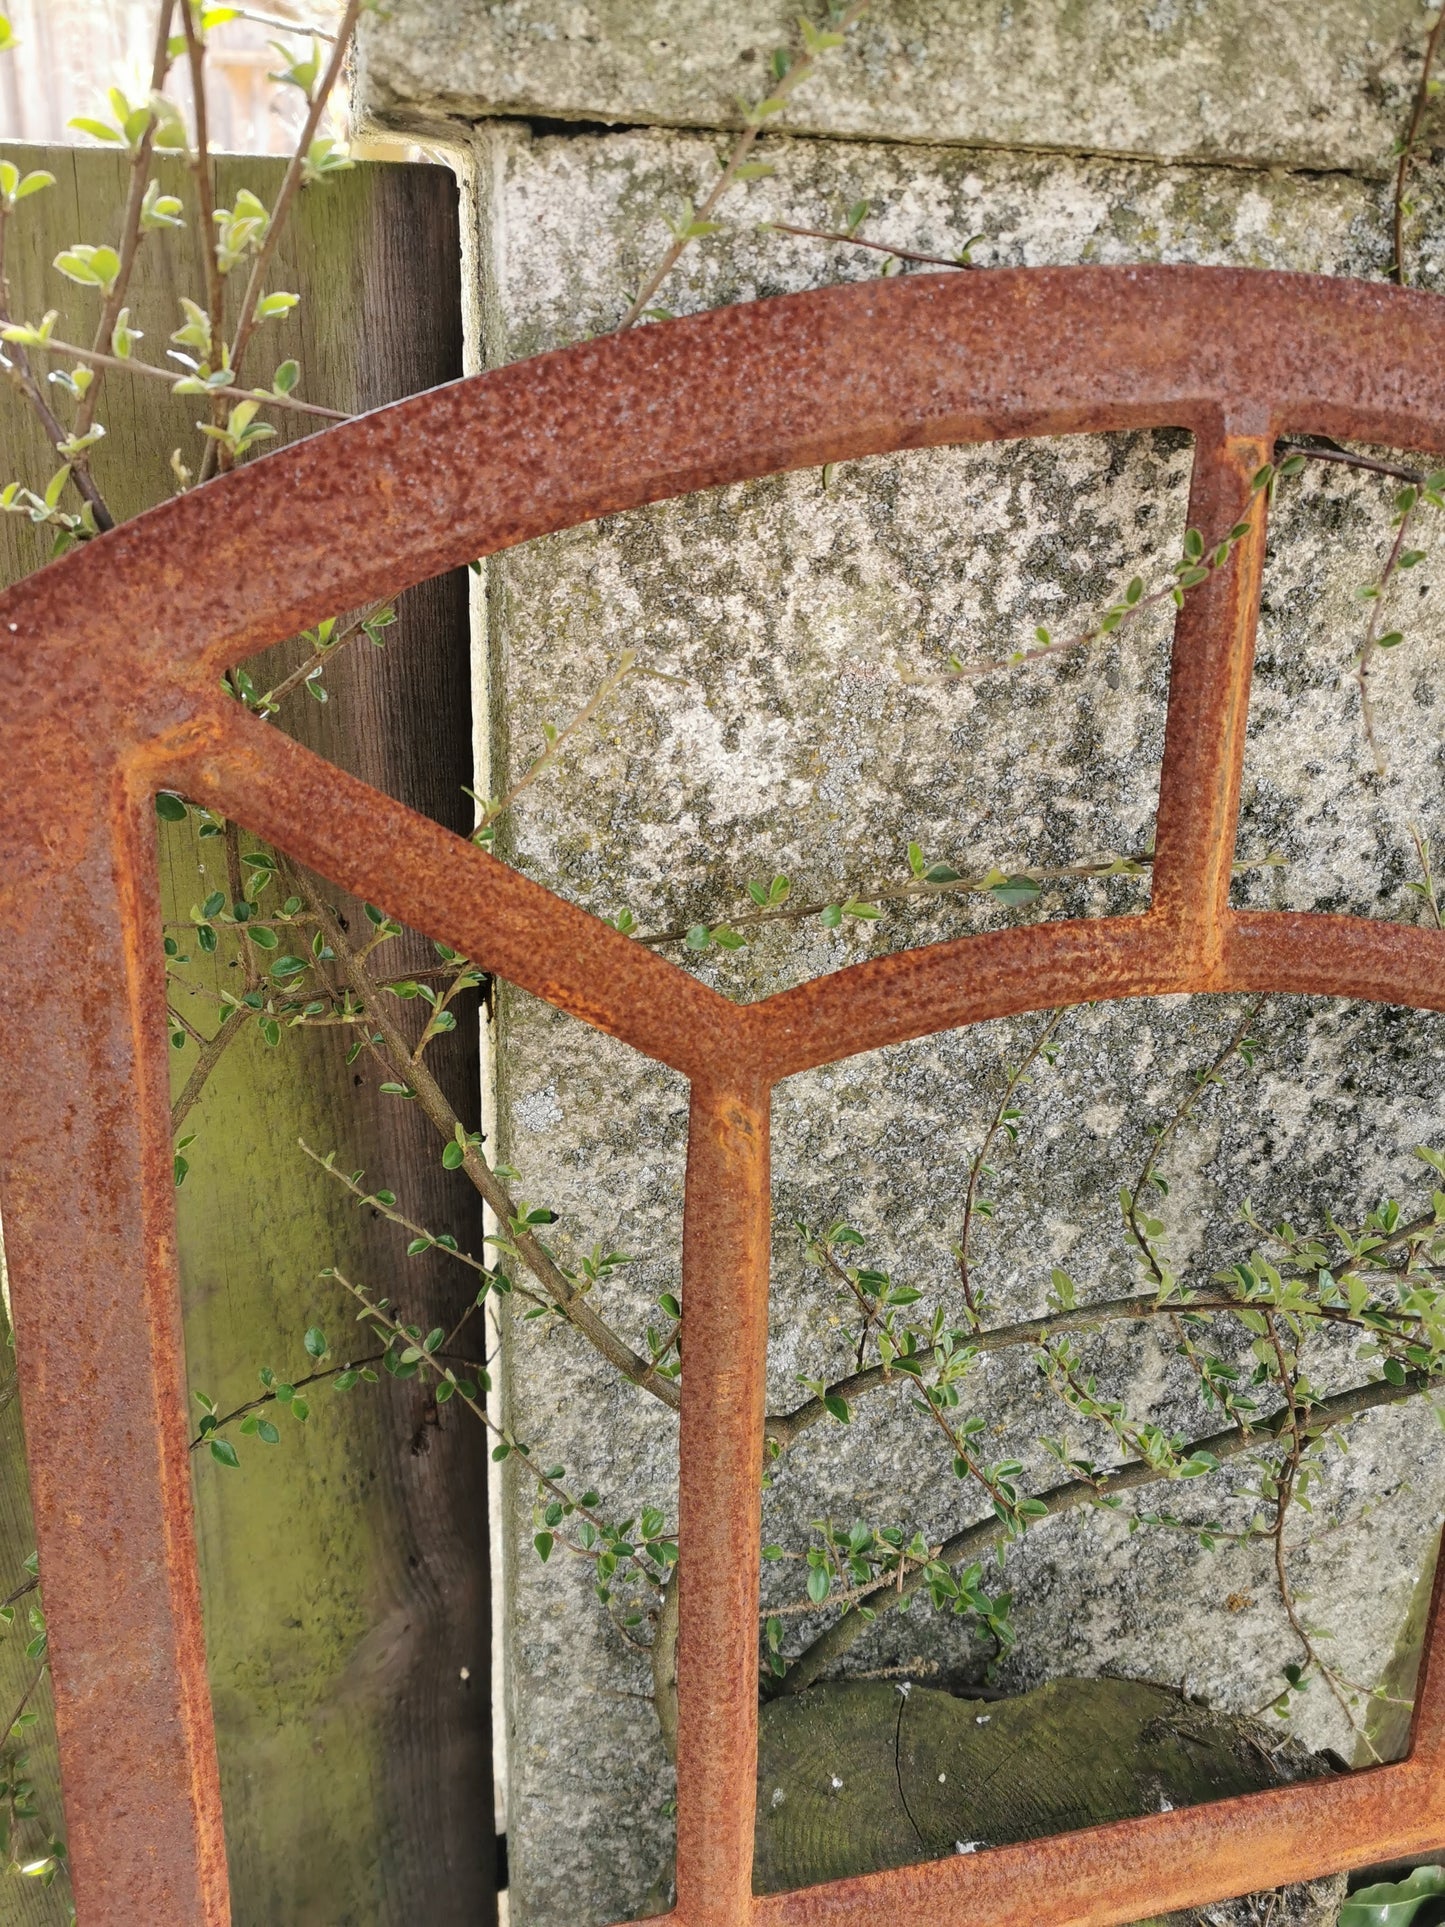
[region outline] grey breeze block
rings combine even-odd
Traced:
[[[948,655],[989,662],[1049,628],[1082,627],[1136,572],[1155,580],[1179,553],[1189,472],[1188,438],[1160,432],[910,453],[718,490],[548,538],[488,564],[485,622],[494,790],[525,767],[541,728],[580,709],[624,647],[673,680],[630,679],[572,754],[518,802],[504,852],[527,873],[607,916],[628,908],[642,930],[724,918],[752,878],[787,872],[797,894],[840,894],[904,872],[909,840],[961,870],[1061,864],[1149,848],[1167,687],[1168,622],[1150,617],[1084,654],[966,684],[939,677]],[[1113,146],[1115,157],[897,145],[898,139],[1023,142],[1005,71],[963,112],[908,91],[845,111],[824,86],[807,125],[894,139],[767,141],[777,174],[736,195],[727,231],[692,249],[660,298],[677,313],[876,273],[877,257],[760,230],[769,218],[829,228],[867,199],[870,234],[949,254],[975,235],[978,265],[1188,260],[1380,277],[1390,257],[1385,157],[1411,71],[1397,22],[1375,18],[1375,81],[1331,94],[1369,36],[1331,35],[1321,23],[1315,79],[1272,118],[1288,163],[1328,153],[1327,170],[1171,164],[1172,154],[1235,154],[1252,86],[1087,128],[1054,72],[1035,145]],[[1240,829],[1241,901],[1413,918],[1411,826],[1441,838],[1442,623],[1425,563],[1391,616],[1409,635],[1376,675],[1388,774],[1377,778],[1361,737],[1350,664],[1364,627],[1355,589],[1377,572],[1389,534],[1385,486],[1315,467],[1281,496],[1272,524]],[[530,1927],[631,1914],[665,1874],[672,1777],[647,1704],[648,1664],[594,1605],[582,1562],[536,1562],[530,1483],[511,1477],[504,1505],[512,1917]],[[1037,1028],[1023,1020],[922,1040],[793,1079],[776,1093],[771,1405],[798,1403],[797,1374],[844,1370],[840,1307],[791,1229],[844,1216],[868,1234],[868,1259],[947,1302],[966,1167],[995,1098],[997,1065]],[[1166,1160],[1170,1257],[1196,1274],[1247,1249],[1237,1205],[1312,1226],[1418,1184],[1412,1145],[1441,1138],[1438,1019],[1341,1003],[1271,999],[1258,1071],[1209,1098]],[[1115,1200],[1193,1068],[1214,1054],[1243,1008],[1239,999],[1164,1000],[1080,1010],[1065,1020],[1058,1070],[1040,1076],[978,1247],[980,1275],[1002,1318],[1041,1311],[1052,1265],[1065,1264],[1084,1295],[1115,1295],[1134,1281]],[[1264,1548],[1203,1550],[1190,1535],[1096,1513],[1041,1526],[1007,1560],[1020,1640],[994,1677],[1008,1688],[1103,1670],[1176,1683],[1229,1711],[1261,1706],[1293,1651]],[[479,354],[491,366],[604,332],[667,240],[660,213],[705,190],[727,140],[683,131],[541,133],[496,120],[473,131]],[[637,1257],[602,1293],[613,1322],[639,1332],[658,1293],[677,1286],[686,1093],[681,1080],[520,994],[503,994],[496,1070],[500,1146],[573,1254],[596,1241]],[[1342,1673],[1370,1683],[1385,1671],[1445,1506],[1445,1440],[1424,1402],[1363,1420],[1313,1516],[1296,1523],[1295,1583]],[[721,115],[706,86],[645,96],[639,25],[579,41],[549,7],[447,10],[448,84],[415,0],[403,0],[368,52],[372,105],[398,124],[440,108],[687,121]],[[675,1426],[566,1332],[509,1329],[504,1353],[508,1421],[624,1513],[674,1502]],[[801,1547],[817,1517],[953,1530],[973,1509],[903,1398],[893,1392],[794,1447],[765,1497],[765,1539]],[[879,951],[1021,920],[1141,908],[1148,879],[1051,887],[1030,910],[965,897],[829,932],[778,927],[737,954],[679,961],[750,999]],[[980,1678],[986,1650],[955,1622],[918,1611],[882,1620],[845,1668],[962,1685]],[[1191,1435],[1211,1429],[1186,1370],[1150,1332],[1096,1342],[1105,1387]],[[1048,1482],[1038,1434],[1063,1429],[1025,1359],[994,1357],[974,1382],[997,1443]],[[1257,1505],[1228,1474],[1158,1503],[1239,1525]],[[1301,1741],[1352,1750],[1346,1722],[1318,1688],[1292,1722]],[[1442,227],[1431,213],[1418,253],[1425,285],[1439,284]],[[725,31],[780,37],[767,8]],[[1343,1351],[1315,1375],[1331,1386],[1358,1368]],[[1121,59],[1112,84],[1161,103]],[[1272,21],[1262,60],[1294,31]]]

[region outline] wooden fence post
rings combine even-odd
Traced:
[[[464,1414],[438,1413],[416,1381],[340,1394],[321,1386],[305,1427],[279,1414],[280,1446],[239,1438],[239,1471],[196,1454],[197,1515],[236,1926],[485,1922],[494,1908],[485,1439]],[[454,1317],[471,1294],[431,1255],[409,1260],[396,1227],[362,1214],[295,1149],[298,1134],[394,1189],[421,1220],[480,1250],[481,1216],[468,1186],[444,1171],[422,1120],[346,1062],[341,1033],[295,1030],[271,1050],[253,1026],[222,1060],[186,1125],[198,1133],[178,1203],[188,1382],[229,1408],[256,1394],[263,1365],[285,1378],[308,1370],[302,1333],[319,1325],[343,1357],[356,1329],[344,1295],[317,1277],[331,1263],[368,1280],[426,1322]],[[459,230],[455,181],[442,168],[366,164],[302,195],[270,282],[303,298],[254,348],[250,377],[295,354],[306,398],[355,413],[462,374]],[[348,770],[457,830],[470,827],[471,715],[466,579],[454,574],[408,592],[383,650],[359,645],[327,669],[324,706],[297,690],[276,723]],[[63,337],[89,341],[97,301],[49,267],[61,247],[115,238],[125,162],[104,151],[6,146],[0,152],[58,177],[11,225],[8,267],[17,314],[60,308]],[[95,454],[95,476],[120,515],[132,515],[171,492],[173,448],[194,464],[196,399],[112,375],[98,412],[109,433]],[[160,362],[183,295],[203,295],[190,237],[165,233],[147,237],[130,304],[150,361]],[[0,1412],[0,1598],[21,1581],[31,1537],[15,1408]],[[163,889],[169,918],[226,884],[219,844],[163,824]],[[0,390],[1,478],[41,487],[60,462],[9,386]],[[476,997],[428,1057],[470,1128],[479,1122]],[[0,1915],[22,1927],[63,1920],[62,1889],[11,1880],[0,1898]],[[20,517],[0,517],[0,585],[36,569],[46,556],[45,538]],[[214,163],[216,202],[230,206],[239,185],[273,198],[282,162],[219,156]],[[26,1675],[22,1606],[16,1632],[0,1646],[0,1717],[20,1695]],[[59,1824],[44,1744],[31,1749],[43,1819]],[[184,168],[162,162],[166,188],[190,200]],[[397,962],[409,970],[429,960],[416,943]],[[197,1052],[174,1053],[178,1089]]]

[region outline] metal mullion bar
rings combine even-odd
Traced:
[[[235,704],[229,704],[174,747],[154,753],[160,781],[182,785],[195,800],[220,809],[340,886],[364,896],[382,894],[380,907],[421,932],[459,947],[478,965],[691,1077],[737,1049],[743,1013],[720,993],[470,842],[337,768]]]
[[[683,1233],[683,1369],[680,1449],[677,1864],[677,1920],[689,1927],[741,1927],[750,1919],[757,1753],[761,1516],[771,1222],[768,1088],[744,1067],[742,1076],[692,1087]]]
[[[1222,967],[1265,539],[1267,491],[1251,489],[1252,476],[1272,458],[1273,434],[1269,423],[1257,423],[1239,434],[1222,422],[1217,429],[1197,431],[1187,524],[1201,533],[1208,554],[1239,521],[1253,523],[1253,532],[1235,545],[1208,579],[1186,590],[1175,626],[1165,738],[1156,820],[1151,917],[1169,927],[1199,989],[1216,983]]]

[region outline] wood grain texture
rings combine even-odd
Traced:
[[[15,1628],[0,1643],[0,1720],[8,1726],[22,1702],[41,1717],[29,1736],[5,1750],[13,1754],[23,1752],[40,1795],[36,1803],[40,1811],[22,1836],[26,1852],[43,1853],[48,1832],[60,1828],[61,1817],[57,1786],[58,1770],[48,1676],[31,1690],[37,1662],[27,1658],[24,1648],[31,1635],[28,1614],[32,1594],[15,1600]],[[0,1307],[0,1601],[9,1600],[27,1580],[22,1564],[35,1544],[26,1476],[19,1401],[15,1394],[14,1359],[4,1307]],[[58,1892],[46,1889],[31,1879],[0,1877],[0,1920],[8,1927],[48,1927],[64,1918]]]
[[[878,1681],[837,1681],[765,1707],[760,1729],[754,1890],[768,1893],[1055,1834],[1175,1807],[1196,1805],[1330,1773],[1326,1761],[1244,1717],[1222,1715],[1162,1686],[1138,1680],[1060,1678],[1016,1697],[976,1700]],[[1280,1921],[1318,1927],[1335,1920],[1346,1883],[1341,1875],[1283,1891]],[[1200,1927],[1217,1913],[1213,1908],[1138,1922],[1135,1927]],[[1220,1906],[1218,1918],[1243,1919],[1243,1910]],[[1039,1894],[1040,1916],[1048,1917],[1048,1897]]]
[[[197,1455],[195,1496],[237,1927],[361,1927],[485,1921],[494,1917],[485,1441],[465,1413],[437,1416],[415,1384],[386,1384],[340,1396],[320,1386],[308,1427],[285,1423],[279,1448],[239,1438],[240,1472]],[[339,1033],[290,1032],[274,1052],[252,1031],[223,1060],[187,1125],[199,1134],[178,1200],[188,1379],[228,1409],[255,1394],[261,1365],[291,1377],[307,1369],[301,1334],[317,1323],[344,1356],[356,1331],[346,1298],[316,1274],[335,1263],[428,1323],[450,1321],[467,1301],[467,1273],[427,1257],[407,1261],[403,1235],[355,1207],[295,1150],[298,1134],[395,1190],[415,1217],[479,1250],[483,1225],[466,1181],[441,1169],[437,1144],[413,1106],[383,1096],[365,1063],[348,1070]],[[459,376],[462,366],[457,199],[453,179],[441,169],[371,165],[303,194],[268,285],[303,295],[294,314],[261,329],[244,369],[248,383],[267,380],[277,360],[296,355],[306,398],[355,412]],[[329,666],[324,707],[297,691],[278,723],[343,768],[456,829],[468,827],[471,734],[466,579],[452,575],[408,593],[383,651],[362,643]],[[88,342],[98,302],[49,267],[61,246],[112,239],[124,170],[104,151],[0,149],[58,177],[14,225],[8,262],[17,313],[61,309],[61,336]],[[130,516],[171,492],[170,451],[197,467],[196,400],[113,376],[97,412],[109,430],[94,471],[118,515]],[[147,239],[131,303],[147,360],[162,361],[180,295],[202,296],[189,243],[165,233]],[[225,878],[220,844],[177,825],[162,836],[166,914],[180,916]],[[0,477],[40,487],[59,463],[9,388],[0,393]],[[476,996],[427,1057],[470,1126],[478,1122]],[[19,1565],[30,1545],[17,1461],[19,1429],[0,1418],[0,1583]],[[218,157],[214,171],[219,205],[246,184],[269,203],[280,179],[280,162]],[[27,522],[0,517],[0,582],[40,566],[45,545]],[[25,1915],[0,1895],[0,1919],[61,1920],[59,1890],[36,1911],[25,1882]],[[303,653],[285,644],[254,671],[269,684]],[[409,938],[393,946],[399,971],[429,960]],[[191,201],[184,169],[162,162],[166,187]],[[284,417],[282,440],[315,431],[315,421]],[[15,1641],[0,1646],[0,1685],[8,1692]],[[191,1046],[173,1056],[178,1081],[195,1061]]]

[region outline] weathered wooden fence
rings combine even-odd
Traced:
[[[490,1919],[493,1849],[485,1451],[478,1428],[428,1406],[418,1385],[387,1380],[343,1395],[319,1385],[308,1424],[284,1423],[278,1447],[242,1438],[239,1471],[195,1454],[197,1513],[236,1922],[368,1927]],[[178,1201],[188,1380],[229,1410],[256,1395],[261,1366],[287,1379],[309,1370],[302,1334],[319,1325],[343,1357],[355,1327],[343,1295],[316,1275],[333,1263],[404,1299],[417,1317],[454,1318],[469,1294],[431,1258],[405,1259],[403,1233],[358,1211],[296,1149],[298,1134],[405,1194],[420,1216],[479,1248],[482,1228],[451,1188],[411,1106],[384,1096],[346,1060],[341,1031],[291,1030],[273,1050],[253,1027],[222,1060],[185,1127],[198,1132]],[[462,373],[457,193],[450,174],[428,167],[364,166],[302,196],[271,282],[303,296],[266,345],[300,360],[304,395],[331,407],[358,412]],[[358,646],[328,669],[325,706],[298,691],[277,721],[333,761],[454,828],[467,828],[471,733],[466,580],[454,575],[403,596],[385,650]],[[101,151],[3,149],[59,178],[12,226],[8,266],[17,313],[59,308],[64,338],[89,340],[96,301],[50,268],[60,247],[109,238],[123,195],[123,162]],[[99,413],[109,432],[94,461],[97,479],[120,514],[131,515],[170,493],[172,449],[195,447],[196,400],[112,376]],[[190,241],[164,233],[147,239],[131,305],[154,362],[178,320],[178,295],[200,296]],[[22,1584],[31,1538],[17,1402],[0,1389],[0,1598]],[[191,905],[225,883],[219,846],[163,825],[167,915],[185,921]],[[0,390],[2,477],[42,486],[59,461],[9,387]],[[478,1121],[476,997],[430,1058],[462,1115]],[[20,1927],[63,1920],[62,1892],[11,1879],[0,1896],[0,1919]],[[0,583],[41,565],[46,540],[21,517],[0,517]],[[272,198],[282,162],[218,159],[215,197],[227,206],[241,184]],[[0,1644],[0,1714],[17,1703],[34,1666],[25,1656],[24,1599],[15,1632]],[[30,1755],[43,1818],[59,1825],[45,1719]],[[179,1081],[196,1062],[191,1046],[174,1054]],[[188,196],[183,167],[165,185]],[[399,967],[428,962],[417,948]]]
[[[66,125],[72,116],[97,113],[109,88],[118,85],[134,99],[143,98],[149,84],[156,15],[154,0],[6,0],[17,41],[0,64],[0,138],[31,142],[67,139]],[[336,0],[320,0],[305,9],[277,0],[258,9],[261,18],[240,17],[217,26],[207,54],[210,79],[209,122],[213,147],[231,152],[287,153],[294,147],[306,109],[297,89],[275,87],[266,76],[278,65],[271,42],[290,20],[324,29],[335,24]],[[175,99],[189,105],[189,87],[183,61],[172,73],[168,86]],[[344,104],[338,99],[327,110],[326,128],[332,126]]]

